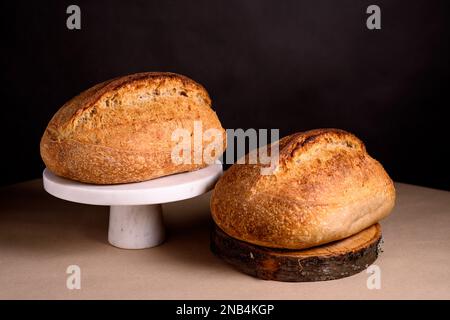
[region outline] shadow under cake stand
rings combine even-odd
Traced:
[[[219,162],[199,170],[171,175],[143,182],[113,185],[98,185],[82,183],[57,176],[46,168],[43,173],[43,179],[44,189],[50,194],[61,199],[84,204],[110,206],[108,241],[114,246],[125,249],[140,249],[153,247],[162,243],[165,238],[165,230],[163,220],[161,204],[192,198],[210,191],[222,174],[222,164]]]

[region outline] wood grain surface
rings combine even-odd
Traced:
[[[300,250],[288,250],[268,248],[255,245],[238,240],[229,236],[218,227],[214,225],[211,235],[211,249],[213,253],[243,272],[256,277],[267,280],[298,282],[320,281],[337,279],[350,276],[360,272],[365,269],[376,260],[380,251],[381,233],[381,228],[378,223],[348,238],[328,244],[312,248]]]

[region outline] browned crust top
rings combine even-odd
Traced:
[[[353,148],[361,152],[366,152],[364,143],[354,135],[344,130],[333,128],[324,128],[322,129],[316,129],[292,134],[281,139],[279,147],[280,151],[280,164],[284,164],[299,155],[299,154],[307,152],[310,147],[316,144],[336,144],[344,146],[344,147]]]
[[[207,91],[202,85],[185,76],[174,73],[166,72],[143,72],[114,78],[98,84],[84,91],[64,104],[54,116],[50,122],[48,128],[51,134],[56,130],[60,133],[66,130],[71,131],[75,130],[77,120],[94,108],[95,105],[106,95],[117,91],[126,86],[138,86],[142,83],[153,84],[158,88],[162,88],[168,85],[174,86],[175,85],[182,87],[190,91],[195,92],[202,97],[208,106],[211,106],[211,101]]]
[[[216,113],[212,110],[210,97],[204,87],[192,80],[179,74],[163,72],[143,72],[112,79],[96,85],[84,91],[64,104],[55,114],[47,126],[40,144],[41,156],[47,167],[58,175],[83,182],[103,184],[137,182],[179,172],[194,170],[207,165],[203,162],[190,165],[179,165],[172,162],[171,154],[178,142],[173,140],[174,130],[181,129],[193,133],[195,121],[201,121],[202,131],[213,128],[224,132]],[[201,147],[206,148],[206,140]]]
[[[261,174],[262,164],[236,164],[227,170],[216,186],[211,199],[211,211],[214,220],[219,227],[232,237],[261,246],[295,249],[307,248],[347,237],[375,223],[389,214],[393,207],[395,198],[395,190],[391,180],[380,163],[368,155],[362,141],[352,134],[338,129],[318,129],[283,137],[279,142],[279,162],[272,174],[266,175]]]

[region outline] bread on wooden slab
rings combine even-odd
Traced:
[[[172,73],[147,72],[117,78],[101,83],[83,92],[63,105],[51,120],[42,137],[40,146],[41,156],[47,167],[57,175],[86,183],[101,184],[111,184],[137,182],[181,172],[196,170],[207,165],[203,158],[195,163],[177,164],[172,161],[171,152],[177,142],[172,140],[172,132],[177,129],[187,129],[192,134],[194,127],[194,121],[201,121],[203,132],[211,128],[224,131],[216,114],[211,108],[211,100],[206,90],[199,84],[184,76]],[[201,146],[204,149],[208,142],[204,140]],[[223,134],[224,145],[227,135]]]
[[[272,175],[261,175],[261,164],[235,164],[228,169],[216,185],[211,198],[211,210],[214,221],[223,231],[234,238],[265,247],[299,249],[312,247],[348,237],[374,224],[389,214],[393,208],[395,199],[395,191],[393,183],[381,165],[368,154],[363,143],[355,136],[345,131],[334,129],[318,129],[284,137],[279,142],[279,163]]]

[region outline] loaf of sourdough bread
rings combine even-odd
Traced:
[[[389,214],[393,208],[395,199],[395,191],[393,183],[379,162],[370,157],[361,141],[350,133],[335,129],[319,129],[284,137],[279,142],[279,163],[271,175],[261,175],[261,164],[235,164],[227,170],[214,189],[211,200],[211,210],[214,221],[225,233],[237,239],[265,247],[293,249],[309,248],[351,236],[374,224]]]
[[[201,128],[200,135],[210,128],[216,129],[223,133],[222,148],[226,142],[226,136],[217,115],[211,108],[211,100],[206,90],[200,85],[187,77],[172,73],[159,73],[149,72],[135,74],[117,78],[101,83],[83,92],[63,105],[51,120],[42,137],[40,146],[41,156],[47,167],[57,175],[86,183],[101,184],[116,184],[142,181],[176,173],[195,170],[208,165],[201,156],[199,161],[194,161],[194,148],[191,149],[192,155],[191,163],[174,163],[172,156],[173,149],[178,142],[173,140],[173,132],[178,129],[187,130],[193,137],[195,121]],[[201,138],[200,154],[210,142]],[[212,158],[217,158],[222,154],[214,154]]]

